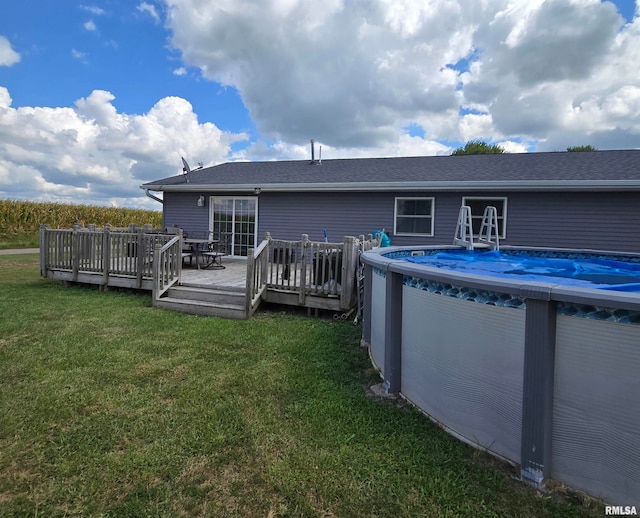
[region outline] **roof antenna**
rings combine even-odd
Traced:
[[[188,175],[192,170],[187,162],[184,157],[181,157],[183,165],[183,173],[185,177],[186,181],[186,183],[189,183]],[[198,167],[196,170],[202,169],[203,168],[203,164],[202,162],[198,162]]]
[[[314,164],[315,162],[315,149],[314,145],[315,143],[314,139],[310,139],[311,151],[311,162],[309,163]]]
[[[321,162],[322,158],[322,146],[319,146],[319,157],[318,164],[319,164],[323,163]]]
[[[184,173],[186,183],[189,183],[188,174],[189,172],[190,174],[191,170],[187,162],[184,157],[181,157],[183,165],[183,175]]]

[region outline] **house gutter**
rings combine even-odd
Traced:
[[[161,202],[161,200],[149,194],[148,190],[168,192],[200,192],[204,191],[225,192],[247,192],[254,193],[257,189],[261,192],[373,192],[406,191],[475,191],[498,190],[523,191],[601,191],[640,190],[640,180],[580,180],[576,181],[558,180],[544,180],[540,181],[506,181],[420,182],[376,182],[354,183],[286,183],[252,185],[244,184],[187,184],[140,186],[148,196]]]

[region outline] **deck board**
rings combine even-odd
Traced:
[[[197,286],[202,287],[211,287],[216,286],[221,287],[246,289],[246,278],[247,260],[243,258],[233,258],[227,257],[222,259],[222,264],[226,267],[223,269],[210,269],[185,266],[182,270],[181,281],[183,285]]]

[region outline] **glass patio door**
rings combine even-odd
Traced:
[[[216,237],[226,235],[229,248],[228,253],[234,256],[247,256],[249,248],[257,247],[257,197],[211,197],[210,228]]]

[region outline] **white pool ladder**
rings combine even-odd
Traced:
[[[484,212],[480,232],[477,240],[474,242],[471,208],[463,204],[460,209],[454,237],[454,245],[463,246],[469,250],[477,249],[481,248],[495,250],[499,250],[499,240],[497,210],[495,206],[486,206]]]
[[[471,207],[464,205],[460,207],[454,238],[454,244],[457,245],[464,246],[469,250],[473,250],[473,231],[471,215]]]
[[[492,250],[499,250],[499,236],[498,225],[497,210],[495,206],[487,206],[485,208],[478,241],[480,245],[486,245],[486,247]]]

